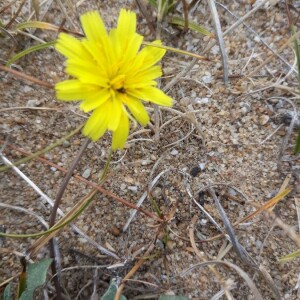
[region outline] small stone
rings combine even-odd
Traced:
[[[208,221],[207,219],[201,219],[200,222],[200,224],[204,226],[207,225]]]
[[[142,160],[141,163],[142,166],[144,166],[152,164],[154,162],[151,160]]]
[[[89,168],[88,168],[83,172],[82,176],[83,178],[88,179],[91,173],[91,169]]]
[[[198,98],[195,98],[194,102],[197,104],[208,104],[210,101],[210,99],[206,97],[205,98],[201,98],[197,97]]]
[[[118,237],[121,233],[121,231],[117,226],[113,225],[110,229],[110,232],[113,236]]]
[[[52,172],[56,172],[58,170],[54,167],[50,167],[50,169]]]
[[[218,113],[216,114],[220,116],[224,116],[228,113],[226,111],[222,110]]]
[[[248,113],[248,109],[246,107],[242,107],[240,110],[242,114],[244,114]]]
[[[268,122],[270,118],[268,115],[261,115],[259,118],[259,124],[262,125],[266,125]]]
[[[212,47],[211,52],[215,55],[219,53],[219,46],[216,45]]]
[[[192,168],[191,173],[190,171],[191,176],[196,177],[199,173],[201,170],[199,166],[196,166]]]
[[[204,163],[199,163],[199,168],[203,171],[205,168],[206,163],[202,162]]]
[[[128,190],[132,191],[133,192],[137,192],[138,188],[138,187],[134,185],[135,186],[128,186]]]
[[[24,91],[26,93],[32,91],[33,89],[29,86],[24,86],[23,92]]]
[[[228,192],[231,196],[236,196],[237,194],[237,193],[234,189],[230,188],[229,187]]]
[[[262,242],[258,240],[255,242],[257,249],[261,249],[262,246]]]
[[[131,184],[135,181],[134,180],[132,177],[126,176],[125,176],[124,181],[127,183]]]
[[[168,240],[166,246],[169,250],[173,250],[176,246],[176,242],[171,240]]]
[[[213,79],[211,75],[206,75],[202,77],[202,81],[206,84],[211,83]]]
[[[62,145],[62,146],[66,148],[70,146],[70,142],[66,140],[65,140]]]
[[[157,159],[157,158],[153,153],[152,155],[151,153],[150,158],[152,161],[156,161]]]
[[[174,156],[177,156],[179,152],[177,151],[179,150],[173,149],[170,154]]]
[[[87,243],[87,240],[84,238],[78,238],[79,242],[82,243]]]
[[[81,143],[82,142],[78,139],[77,139],[73,141],[73,144],[76,145],[80,145]]]
[[[124,191],[126,188],[126,184],[122,183],[120,186],[120,189]]]
[[[42,103],[36,99],[30,99],[32,100],[28,100],[26,104],[26,107],[36,107],[40,105]]]

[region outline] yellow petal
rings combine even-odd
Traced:
[[[132,76],[127,76],[124,85],[125,89],[128,88],[137,88],[142,87],[148,85],[150,86],[153,85],[153,79],[155,79],[161,76],[162,75],[162,71],[160,66],[153,66],[141,72],[138,72],[136,75]]]
[[[149,121],[149,117],[147,112],[145,109],[144,105],[138,99],[130,97],[127,97],[127,101],[125,102],[124,100],[124,102],[134,117],[142,126],[146,126],[147,125]]]
[[[92,89],[87,86],[83,84],[78,80],[73,79],[75,80],[68,80],[60,82],[55,85],[56,94],[57,98],[61,100],[72,101],[80,100],[84,99],[89,92]]]
[[[134,59],[140,47],[143,40],[143,36],[139,35],[136,31],[136,13],[122,9],[119,16],[118,20],[118,24],[116,29],[111,31],[110,36],[111,43],[114,47],[114,52],[116,53],[117,59],[121,62],[129,63],[129,60]]]
[[[64,33],[60,33],[57,41],[55,45],[55,49],[68,58],[84,60],[89,61],[91,58],[90,54],[86,51],[80,41],[73,37]]]
[[[123,109],[122,112],[119,125],[117,129],[113,132],[112,145],[112,150],[120,149],[124,148],[126,141],[128,137],[129,131],[129,122],[127,114]]]
[[[159,61],[160,61],[163,56],[165,55],[166,51],[167,50],[159,48],[152,46],[146,46],[139,52],[138,56],[144,57],[143,58],[143,66],[141,70],[138,71],[140,71],[148,68],[154,65]],[[156,44],[161,45],[161,41],[157,40],[152,43]]]
[[[91,66],[89,65],[83,66],[71,63],[67,63],[66,72],[71,75],[78,78],[82,83],[91,84],[106,88],[109,87],[109,82],[108,78],[104,75],[102,74],[101,70],[98,69],[97,66]]]
[[[80,107],[84,112],[88,112],[99,107],[111,97],[111,95],[108,89],[98,89],[94,91],[87,94],[84,100],[80,105]]]
[[[155,65],[164,55],[165,54],[166,50],[158,48],[151,46],[146,46],[136,55],[130,64],[126,64],[122,66],[120,72],[129,74],[131,78],[132,77],[139,76],[136,74],[142,73]],[[152,42],[156,44],[161,44],[160,40]],[[158,77],[161,76],[160,74]]]
[[[105,74],[109,73],[107,72],[111,65],[110,57],[109,52],[111,52],[111,50],[108,44],[104,46],[99,43],[92,41],[86,40],[82,40],[82,44],[85,50],[90,54],[93,59],[92,62],[97,62],[97,65],[99,69],[101,69],[104,74]]]
[[[86,123],[83,129],[83,133],[84,135],[89,137],[94,141],[98,140],[104,134],[107,129],[107,125],[111,114],[110,111],[110,106],[106,103],[94,110],[92,114]]]
[[[86,36],[88,40],[96,42],[100,42],[101,44],[106,43],[108,37],[106,29],[102,19],[97,11],[93,11],[85,13],[81,17],[81,23],[84,30]]]
[[[128,41],[128,39],[132,39],[132,35],[136,34],[136,15],[134,12],[128,11],[124,9],[121,9],[118,20],[117,28],[116,28],[118,36],[119,36],[121,44],[126,45]]]
[[[119,125],[122,112],[123,108],[122,102],[117,98],[119,97],[113,97],[111,101],[109,101],[111,106],[112,115],[109,121],[108,125],[108,129],[112,131],[115,131]]]
[[[163,92],[159,89],[154,87],[144,87],[146,88],[134,89],[127,89],[126,91],[130,96],[147,101],[160,105],[167,106],[172,106],[173,101],[171,97],[168,96]]]

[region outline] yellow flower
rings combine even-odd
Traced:
[[[93,111],[83,129],[83,134],[97,141],[108,129],[113,133],[112,149],[118,149],[123,148],[128,137],[129,131],[129,112],[143,126],[147,125],[149,118],[144,106],[140,100],[149,101],[159,105],[172,106],[172,99],[156,87],[156,79],[162,75],[161,67],[155,64],[163,57],[166,51],[157,47],[147,46],[139,51],[144,37],[136,33],[136,13],[122,9],[120,13],[117,26],[108,33],[100,16],[96,11],[89,12],[81,16],[81,23],[86,37],[81,40],[75,38],[64,33],[60,34],[55,47],[62,54],[67,57],[66,66],[66,72],[74,78],[56,84],[57,99],[68,101],[81,100],[80,108],[85,112]],[[160,40],[155,42],[157,44],[161,44]]]

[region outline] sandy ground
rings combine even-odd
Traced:
[[[74,222],[94,243],[87,240],[68,226],[56,237],[61,257],[63,286],[69,299],[89,299],[95,289],[98,295],[102,295],[113,278],[122,279],[143,255],[150,244],[154,242],[154,248],[143,264],[126,285],[124,292],[128,299],[154,299],[168,291],[194,299],[210,299],[227,284],[234,299],[256,299],[246,282],[234,268],[219,264],[212,270],[205,265],[183,275],[183,271],[205,260],[219,260],[233,264],[246,272],[265,299],[275,299],[272,285],[278,289],[279,299],[299,299],[299,259],[283,264],[277,262],[280,257],[298,249],[289,231],[280,227],[268,213],[263,212],[235,227],[235,235],[251,263],[242,259],[227,238],[210,239],[226,230],[215,203],[208,190],[213,188],[232,225],[274,197],[286,181],[292,189],[291,193],[278,203],[272,213],[292,230],[299,233],[299,158],[292,155],[297,130],[289,130],[299,98],[295,68],[295,58],[291,45],[279,50],[290,37],[284,2],[270,1],[272,5],[263,5],[239,26],[224,37],[228,57],[229,83],[224,85],[220,51],[217,45],[206,51],[209,44],[215,40],[191,30],[184,34],[164,20],[161,25],[161,39],[165,45],[190,51],[208,57],[211,61],[197,61],[191,66],[191,58],[170,52],[163,59],[164,76],[160,87],[165,88],[176,78],[176,82],[166,92],[176,100],[172,110],[162,109],[160,115],[160,139],[155,141],[153,127],[133,128],[126,149],[113,154],[108,177],[103,185],[104,189],[134,204],[138,202],[148,190],[167,220],[163,228],[154,219],[138,213],[127,229],[123,231],[131,210],[107,194],[98,193],[94,201]],[[7,159],[14,162],[25,155],[18,150],[33,153],[46,147],[78,127],[87,116],[80,112],[76,103],[61,103],[56,100],[54,91],[2,71],[0,75],[0,89],[1,151]],[[48,223],[51,206],[12,170],[1,172],[1,188],[0,224],[7,233],[32,233],[45,230],[37,216]],[[65,28],[81,32],[77,16],[90,9],[98,9],[109,28],[115,25],[120,8],[125,7],[138,12],[138,30],[148,42],[155,38],[134,1],[88,1],[84,1],[75,9],[75,1],[46,1],[40,12],[43,21],[60,26],[65,17],[60,6],[61,2],[67,13]],[[13,69],[52,84],[66,78],[63,69],[64,58],[52,49],[45,49],[28,55],[15,62]],[[27,30],[25,35],[14,30],[16,24],[26,21],[33,10],[28,0],[8,31],[14,38],[3,32],[0,36],[0,57],[2,65],[15,54],[38,43],[32,36],[47,41],[54,41],[57,33],[44,30]],[[56,167],[35,159],[17,167],[53,200],[65,175]],[[90,144],[76,170],[77,175],[96,183],[108,157],[111,136],[107,134],[99,142]],[[34,239],[7,239],[0,239],[0,283],[17,274],[22,269],[18,257],[34,243]],[[45,159],[67,170],[85,138],[80,133],[44,155]],[[254,8],[254,1],[225,1],[217,7],[223,32]],[[66,213],[93,188],[76,178],[72,178],[60,207]],[[206,1],[201,1],[188,14],[191,20],[214,32],[213,21]],[[1,9],[10,2],[4,0],[0,5],[0,21],[6,25],[20,6],[20,0],[6,10]],[[48,256],[48,249],[45,245],[33,259],[37,260]],[[142,207],[155,213],[150,197],[146,197]],[[95,247],[95,243],[112,252],[115,256],[107,255]],[[155,25],[155,10],[148,6],[147,11]],[[50,282],[46,288],[49,297],[53,299],[53,286]],[[196,241],[197,252],[191,243],[191,227]],[[182,7],[178,5],[173,14],[182,16]],[[272,53],[268,47],[276,53],[266,65],[261,66]],[[270,275],[269,283],[260,271],[259,268]],[[168,243],[163,242],[164,232],[168,232]],[[154,125],[153,108],[149,104],[149,109]],[[294,129],[300,123],[296,115]],[[291,9],[294,18],[297,14]]]

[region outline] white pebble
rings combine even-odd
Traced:
[[[91,173],[91,169],[89,168],[87,169],[83,172],[82,177],[86,179],[89,178],[89,177]]]
[[[174,156],[177,156],[179,152],[177,151],[179,150],[173,149],[170,154]]]

